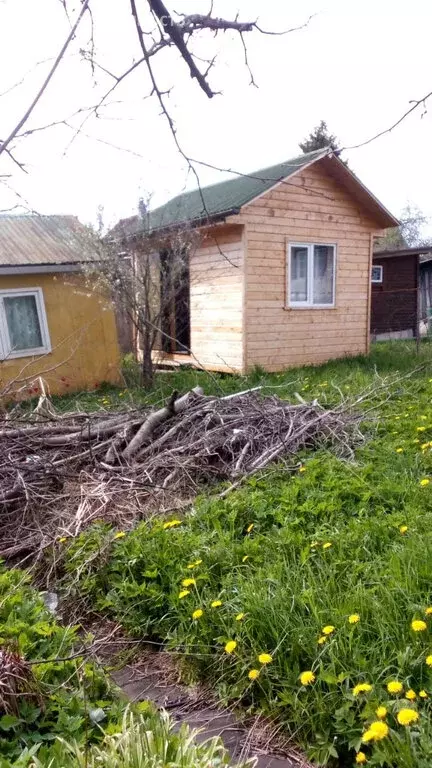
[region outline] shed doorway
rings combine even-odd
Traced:
[[[162,316],[161,328],[162,332],[162,348],[165,353],[190,354],[190,276],[188,255],[185,250],[180,256],[168,248],[160,252],[160,277]]]

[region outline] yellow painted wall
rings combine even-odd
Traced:
[[[73,273],[44,274],[0,276],[0,290],[42,288],[52,351],[42,356],[16,358],[0,362],[0,392],[11,379],[35,378],[41,372],[52,394],[60,394],[83,389],[93,389],[102,382],[120,383],[120,361],[115,318],[109,301],[97,293],[89,290],[84,277]]]

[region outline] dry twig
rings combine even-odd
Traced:
[[[362,438],[358,427],[359,417],[346,403],[327,411],[316,402],[292,404],[275,396],[264,397],[257,389],[221,397],[207,397],[198,388],[178,398],[174,392],[165,408],[150,412],[134,409],[119,412],[75,413],[55,415],[50,408],[27,417],[27,422],[15,412],[4,417],[0,427],[0,557],[15,557],[24,553],[38,553],[60,536],[75,536],[95,519],[106,519],[124,528],[155,510],[164,511],[182,506],[195,496],[201,486],[228,480],[234,487],[243,478],[260,471],[276,460],[291,460],[291,468],[298,466],[292,459],[299,450],[331,443],[340,455],[349,456],[353,445]]]

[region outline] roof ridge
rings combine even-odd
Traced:
[[[258,175],[279,167],[284,166],[293,165],[296,160],[304,160],[299,164],[299,168],[306,164],[304,159],[316,155],[324,157],[332,148],[329,146],[323,148],[306,153],[302,153],[286,160],[249,172],[243,172],[230,169],[219,169],[219,171],[231,174],[231,177],[220,181],[186,190],[170,198],[164,203],[149,211],[150,216],[166,206],[180,200],[184,197],[192,194],[196,192],[202,193],[208,190],[212,190],[220,185],[236,181],[242,178],[260,181],[273,181],[276,183],[283,178],[279,176],[273,179],[265,179]],[[292,175],[291,173],[286,175]]]

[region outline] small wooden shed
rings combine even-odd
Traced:
[[[296,365],[321,363],[328,359],[368,352],[369,347],[370,305],[373,236],[399,223],[330,148],[299,156],[275,166],[246,174],[234,174],[234,178],[212,186],[185,193],[153,211],[146,218],[135,217],[118,223],[115,231],[131,238],[164,233],[169,241],[171,231],[188,226],[199,231],[199,242],[189,259],[187,301],[183,299],[179,308],[173,307],[171,336],[182,337],[182,342],[160,352],[165,362],[198,364],[210,370],[247,372],[257,365],[274,372]]]
[[[114,313],[110,301],[91,289],[83,272],[83,263],[89,256],[84,247],[86,230],[74,216],[0,215],[0,394],[6,389],[27,394],[26,384],[42,373],[52,393],[63,393],[79,389],[95,388],[102,381],[118,383],[120,379],[118,343]]]
[[[371,280],[372,284],[371,329],[372,338],[376,340],[403,338],[411,338],[416,336],[420,319],[419,304],[419,256],[422,251],[418,247],[398,250],[374,252]]]

